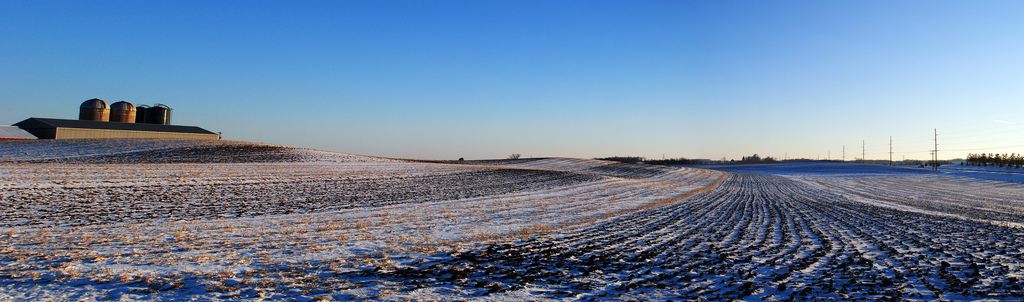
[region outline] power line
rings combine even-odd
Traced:
[[[961,138],[973,138],[985,136],[1024,132],[1024,123],[1020,124],[1009,124],[983,128],[979,129],[964,129],[957,127],[952,127],[953,130],[944,132],[945,141],[955,141]],[[903,140],[899,140],[899,143],[915,143],[933,139],[928,139],[915,135],[906,135],[910,137],[919,137]],[[986,122],[977,122],[972,124],[988,123]],[[1005,129],[1007,128],[1014,128],[1012,129]]]
[[[946,134],[946,137],[954,138],[969,137],[988,135],[1000,134],[1012,132],[1024,131],[1024,128],[1016,129],[1012,129],[1000,131],[988,132],[988,130],[1002,129],[1004,128],[1018,126],[1024,126],[1024,124],[1013,124],[1009,125],[1004,125],[985,129],[964,131],[964,134],[953,132],[953,134]]]
[[[960,149],[955,149],[945,150],[948,151],[972,151],[987,150],[998,149],[1009,148],[1020,147],[1024,147],[1024,145],[1013,145],[1011,146],[992,147],[986,148],[980,148]]]
[[[956,142],[951,144],[977,144],[984,143],[999,142],[1008,140],[1006,139],[991,139],[989,140],[976,141],[962,142]],[[951,143],[947,143],[947,145],[949,144]]]

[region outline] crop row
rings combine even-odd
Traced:
[[[1024,294],[1021,267],[1024,263],[1024,241],[1020,230],[966,220],[903,211],[857,202],[836,194],[777,176],[735,173],[720,186],[676,204],[619,217],[594,225],[514,244],[497,244],[471,251],[451,254],[448,259],[423,263],[386,273],[376,272],[362,274],[406,284],[409,290],[428,284],[450,284],[481,295],[534,289],[553,297],[613,299],[695,299],[703,297],[715,300],[742,299],[774,300],[795,299],[866,299],[879,300],[988,299],[1017,300]]]
[[[124,288],[91,297],[150,299],[175,290],[208,298],[249,299],[309,299],[326,296],[336,299],[452,299],[490,294],[492,299],[551,298],[628,300],[710,299],[717,300],[970,300],[1020,300],[1024,290],[1024,231],[1001,225],[1019,222],[1020,185],[900,171],[881,173],[828,166],[808,174],[796,168],[787,176],[721,172],[686,168],[620,164],[591,160],[553,158],[449,164],[363,161],[335,163],[155,164],[121,165],[0,164],[0,216],[7,227],[0,228],[0,286],[30,290],[37,284],[93,295],[85,284]]]
[[[241,163],[325,161],[332,162],[397,162],[397,160],[314,150],[269,144],[235,141],[213,140],[139,139],[86,139],[82,140],[52,140],[6,141],[0,142],[0,163],[10,162],[19,163],[69,163],[102,164],[171,163]]]
[[[74,163],[97,164],[124,163],[193,163],[197,162],[210,163],[236,163],[259,162],[296,162],[302,159],[301,155],[295,152],[289,152],[294,149],[282,146],[253,144],[247,145],[231,144],[229,145],[195,146],[163,149],[134,151],[112,154],[92,155],[73,158],[46,158],[27,161],[34,163]]]
[[[32,188],[12,188],[3,190],[0,201],[0,226],[59,225],[70,226],[115,223],[135,223],[154,220],[180,220],[210,218],[241,217],[326,211],[357,207],[375,207],[413,202],[417,203],[494,195],[572,185],[599,179],[597,175],[538,170],[508,169],[488,169],[455,173],[367,178],[323,178],[273,179],[243,182],[208,182],[204,181],[161,184],[110,186],[64,186],[43,190]],[[281,192],[296,192],[300,194],[281,194]]]
[[[408,202],[281,215],[217,217],[202,213],[186,213],[189,217],[150,220],[129,218],[114,223],[72,224],[67,217],[54,217],[46,224],[0,228],[0,285],[18,292],[41,293],[35,285],[78,293],[78,297],[154,299],[169,292],[184,291],[190,296],[285,299],[297,295],[307,299],[326,294],[338,299],[379,298],[389,285],[350,275],[354,271],[390,270],[441,252],[467,249],[481,242],[510,242],[628,212],[708,186],[721,172],[680,168],[649,179],[611,177],[588,173],[450,165],[404,163],[400,164],[337,164],[111,165],[18,164],[6,167],[27,178],[5,185],[5,195],[16,191],[22,203],[52,198],[59,201],[69,199],[53,192],[81,190],[113,190],[120,194],[129,189],[151,187],[162,198],[174,198],[179,190],[211,187],[202,200],[224,202],[223,189],[236,186],[237,194],[250,194],[254,199],[277,198],[284,200],[315,197],[309,187],[281,187],[264,195],[252,195],[263,186],[306,183],[313,180],[329,183],[336,194],[337,183],[379,180],[401,185],[399,179],[417,184],[420,191],[408,194],[435,194],[411,198]],[[474,183],[495,190],[525,189],[506,193],[433,201],[425,199]],[[93,204],[95,216],[127,207],[121,215],[136,215],[153,211],[111,203]],[[156,166],[165,173],[188,174],[169,180],[146,172]],[[360,194],[395,189],[383,187],[352,191]],[[605,163],[582,162],[576,171]],[[118,177],[119,170],[132,168],[131,177]],[[66,183],[53,183],[60,177],[74,180]],[[91,286],[118,288],[108,292]],[[44,294],[31,297],[47,300]],[[265,178],[252,173],[269,173]],[[565,164],[561,159],[548,163]],[[443,179],[445,183],[425,183]]]
[[[822,189],[827,189],[837,193],[866,200],[868,202],[874,201],[896,206],[911,207],[919,210],[957,215],[986,221],[1005,222],[1019,224],[1024,222],[1024,187],[1017,184],[999,181],[983,180],[965,177],[953,177],[937,175],[910,177],[905,176],[893,177],[842,177],[797,179]]]

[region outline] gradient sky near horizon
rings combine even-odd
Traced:
[[[173,124],[201,126],[232,140],[256,141],[368,155],[426,159],[503,158],[515,152],[527,157],[582,157],[629,156],[739,159],[743,155],[831,159],[861,157],[888,160],[890,135],[895,159],[928,159],[937,128],[940,158],[964,157],[969,152],[1024,152],[1024,6],[1022,1],[26,1],[0,0],[0,124],[10,125],[29,117],[77,118],[78,104],[90,98],[146,104],[162,103],[174,108]]]

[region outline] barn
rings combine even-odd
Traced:
[[[87,139],[110,138],[162,138],[185,139],[205,139],[214,140],[219,139],[219,135],[199,127],[157,124],[111,122],[88,120],[74,120],[33,117],[15,124],[18,127],[40,139]]]
[[[37,137],[26,131],[14,126],[0,126],[0,141],[11,140],[35,140]]]
[[[28,135],[31,139],[97,139],[120,138],[156,138],[179,139],[201,139],[214,140],[219,139],[220,135],[199,127],[174,125],[170,125],[171,108],[161,104],[157,104],[151,107],[144,105],[137,107],[129,102],[121,101],[108,105],[106,101],[96,98],[84,101],[79,107],[80,111],[78,120],[33,117],[15,124],[13,129],[0,129],[0,138],[8,136],[17,137],[18,133],[22,136]]]

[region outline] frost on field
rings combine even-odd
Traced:
[[[32,154],[6,157],[0,167],[0,300],[72,299],[77,300],[309,300],[313,299],[364,300],[534,300],[539,299],[656,300],[705,298],[711,300],[848,300],[1021,299],[1024,231],[1017,227],[1021,186],[933,174],[898,173],[839,167],[781,167],[789,170],[729,172],[560,158],[454,162],[407,161],[241,142],[143,141],[116,141],[109,150],[92,143],[37,142],[21,145],[0,145],[0,150]],[[958,193],[943,195],[945,188]]]
[[[329,289],[351,288],[331,295],[369,297],[387,289],[381,284],[367,284],[335,275],[360,271],[393,269],[415,261],[488,242],[510,242],[659,202],[710,184],[712,172],[685,168],[658,172],[660,180],[651,182],[582,171],[608,163],[559,159],[541,160],[568,170],[412,162],[251,143],[154,140],[115,140],[110,148],[99,147],[106,141],[44,141],[0,146],[0,150],[22,155],[5,157],[1,213],[4,265],[0,273],[6,280],[0,298],[33,299],[70,291],[92,298],[121,292],[128,300],[149,297],[172,299],[177,295],[211,297],[215,298],[314,296]],[[327,283],[311,282],[306,278],[322,279]]]

